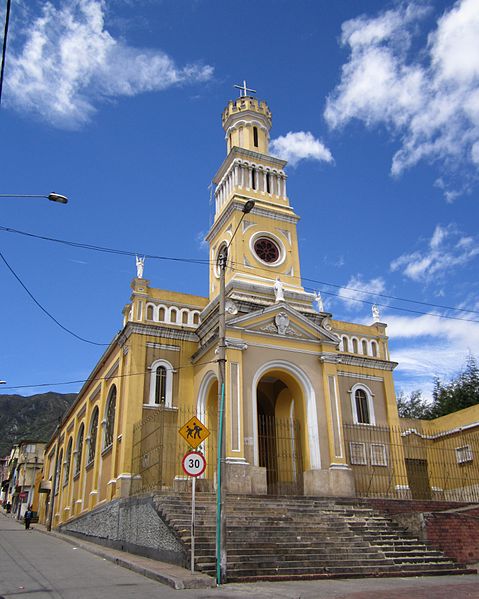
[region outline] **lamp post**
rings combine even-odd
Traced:
[[[226,335],[225,302],[225,277],[228,255],[228,250],[244,218],[253,208],[255,204],[254,200],[249,200],[243,205],[242,215],[234,232],[228,244],[221,249],[218,260],[220,273],[219,308],[218,373],[219,391],[220,397],[218,417],[218,448],[217,471],[217,507],[216,530],[216,576],[217,584],[224,584],[226,580],[227,563],[226,544],[226,515],[225,511],[226,489],[226,482],[224,469],[226,449],[225,442],[224,411],[225,405]]]
[[[48,195],[28,194],[0,194],[0,198],[44,198],[57,203],[68,204],[68,199],[66,196],[53,192]]]

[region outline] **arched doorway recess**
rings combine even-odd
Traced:
[[[277,362],[268,363],[258,370],[253,381],[253,416],[255,464],[266,469],[268,494],[303,494],[303,472],[305,468],[318,467],[319,461],[319,451],[314,391],[305,374],[296,366],[286,362]]]

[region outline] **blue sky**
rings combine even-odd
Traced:
[[[446,379],[461,367],[468,352],[479,354],[478,216],[479,122],[479,3],[475,0],[416,2],[289,0],[236,1],[192,0],[102,0],[13,1],[0,121],[0,193],[63,193],[71,199],[66,207],[41,200],[1,199],[0,226],[45,236],[147,254],[202,259],[209,257],[202,239],[211,222],[208,185],[226,153],[220,115],[227,101],[237,95],[232,86],[246,78],[273,110],[272,149],[288,161],[288,195],[301,220],[299,226],[302,273],[306,288],[319,290],[334,318],[371,323],[371,305],[357,300],[380,303],[381,317],[388,325],[392,358],[400,362],[396,374],[397,390],[421,389],[428,395],[434,375]],[[33,295],[65,326],[88,340],[107,344],[122,325],[121,309],[128,302],[135,258],[70,247],[0,230],[0,250]],[[61,386],[52,383],[85,379],[105,348],[80,341],[61,330],[37,308],[4,264],[0,263],[2,326],[0,378],[7,381],[1,392],[15,392],[14,385],[33,385],[19,390],[24,395],[42,390],[37,383],[64,392],[79,390],[80,384]],[[144,273],[153,286],[207,295],[209,273],[205,265],[147,259]],[[424,302],[415,304],[374,295],[370,292]]]

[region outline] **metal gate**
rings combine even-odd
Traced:
[[[282,419],[258,413],[259,466],[266,467],[268,495],[303,495],[303,466],[300,431],[300,424],[297,420],[286,418]]]

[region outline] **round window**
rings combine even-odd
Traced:
[[[254,246],[254,250],[257,256],[263,261],[267,263],[273,263],[277,262],[280,256],[280,250],[276,243],[273,242],[270,238],[264,237],[260,237],[255,241]]]

